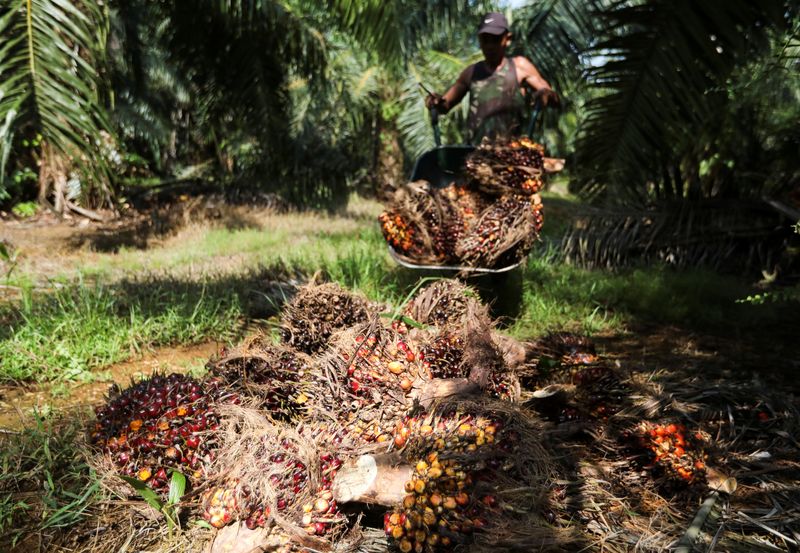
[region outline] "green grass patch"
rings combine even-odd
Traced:
[[[150,279],[123,281],[112,286],[79,282],[49,294],[36,294],[25,290],[19,304],[0,306],[0,381],[19,380],[87,380],[92,378],[92,369],[123,360],[144,349],[160,345],[197,343],[209,339],[229,339],[233,337],[243,316],[238,290],[234,288],[228,289],[217,284]]]
[[[743,331],[755,331],[765,326],[778,325],[792,317],[789,307],[784,305],[760,306],[740,303],[737,299],[746,296],[752,288],[739,278],[718,274],[704,270],[674,270],[667,267],[650,267],[617,271],[583,269],[559,261],[556,250],[552,249],[533,253],[523,273],[522,309],[519,317],[509,331],[518,336],[538,335],[548,331],[566,329],[591,334],[602,331],[620,331],[627,325],[638,323],[672,324],[695,330],[716,333],[736,328]]]
[[[35,424],[18,433],[0,435],[0,535],[0,549],[13,545],[22,535],[42,532],[49,529],[70,527],[86,516],[89,509],[101,495],[101,488],[95,473],[86,463],[85,452],[85,420],[81,417],[66,417],[56,420],[50,420],[37,416]]]

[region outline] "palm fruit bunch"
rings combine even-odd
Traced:
[[[492,266],[508,264],[516,262],[526,255],[536,238],[541,227],[541,212],[537,204],[528,197],[517,194],[509,194],[501,197],[481,214],[478,220],[456,245],[456,254],[458,258],[472,265],[481,266]]]
[[[629,432],[623,437],[633,442],[636,447],[645,451],[649,465],[656,469],[672,481],[690,484],[705,481],[705,476],[707,455],[704,450],[708,442],[708,436],[701,431],[688,431],[684,424],[676,423],[661,424],[648,422],[641,422],[633,432]]]
[[[419,355],[422,361],[423,366],[433,378],[459,378],[468,376],[468,371],[463,365],[463,355],[464,343],[461,337],[449,331],[443,331],[420,349]]]
[[[554,333],[533,345],[544,357],[559,363],[558,367],[548,374],[548,381],[571,386],[571,394],[560,393],[536,402],[536,409],[545,418],[558,423],[593,420],[605,420],[620,410],[629,392],[628,386],[623,381],[617,372],[608,365],[596,354],[594,346],[588,338],[570,333]]]
[[[470,374],[470,367],[464,360],[465,343],[462,337],[446,329],[437,335],[429,342],[420,348],[419,357],[425,370],[433,378],[468,378]],[[515,398],[513,377],[507,372],[503,366],[490,367],[488,383],[485,391],[489,396],[509,401]]]
[[[280,332],[282,342],[297,350],[310,355],[318,353],[327,347],[329,338],[337,330],[350,327],[367,321],[370,316],[369,306],[366,300],[346,290],[334,283],[326,283],[321,285],[308,285],[301,288],[284,310]]]
[[[463,185],[454,183],[433,192],[438,220],[436,231],[432,233],[435,254],[445,262],[458,262],[455,249],[456,244],[470,228],[489,203],[483,195]]]
[[[366,329],[354,336],[355,352],[350,346],[346,351],[339,345],[339,369],[344,389],[351,399],[346,404],[348,408],[342,409],[342,398],[331,393],[331,400],[337,403],[334,410],[340,414],[342,424],[348,432],[362,441],[383,443],[391,441],[394,422],[405,414],[407,397],[418,381],[431,378],[419,361],[415,346],[400,335],[387,329]]]
[[[515,379],[512,374],[506,371],[501,367],[497,367],[489,373],[489,381],[485,391],[489,396],[506,401],[515,401],[518,397],[516,388],[518,383]]]
[[[211,365],[212,374],[219,377],[225,384],[259,400],[260,408],[269,412],[275,419],[291,419],[299,417],[305,412],[309,399],[307,387],[310,371],[307,359],[300,353],[271,344],[263,342],[259,339],[248,341]]]
[[[382,212],[379,216],[379,220],[384,238],[392,247],[396,251],[401,254],[413,259],[424,257],[428,254],[424,245],[419,239],[421,233],[419,227],[412,222],[411,219],[401,212],[396,210],[389,210]]]
[[[478,294],[475,290],[456,280],[446,279],[448,280],[438,280],[420,289],[404,308],[404,315],[421,324],[430,326],[443,327],[447,326],[452,329],[457,329],[461,327],[468,315],[474,315],[488,321],[488,309],[480,302]]]
[[[440,194],[444,195],[450,202],[455,204],[454,210],[458,213],[463,220],[464,228],[468,228],[470,225],[491,202],[487,197],[468,185],[454,183],[440,190]]]
[[[593,356],[585,354],[580,357],[584,364],[574,364],[569,369],[569,381],[576,386],[576,400],[587,418],[603,420],[616,413],[621,409],[624,399],[630,393],[627,385],[622,382],[616,371]],[[588,363],[594,358],[594,364]]]
[[[443,213],[438,203],[438,196],[427,181],[414,181],[398,189],[393,197],[390,206],[378,217],[385,238],[398,253],[416,260],[425,261],[438,261],[441,257],[442,238],[445,234]]]
[[[191,482],[196,483],[204,474],[204,468],[214,457],[215,441],[212,433],[218,426],[219,418],[214,405],[221,403],[239,403],[239,394],[227,392],[215,378],[200,381],[174,373],[167,376],[158,374],[122,390],[114,384],[105,404],[95,408],[97,420],[90,434],[91,442],[100,448],[105,456],[110,459],[121,474],[138,479],[159,492],[166,493],[169,486],[167,474],[172,467],[189,476]]]
[[[223,485],[207,489],[201,497],[202,517],[213,526],[220,528],[235,520],[244,520],[247,528],[266,527],[273,512],[299,523],[309,535],[324,535],[331,529],[332,525],[343,520],[331,490],[333,479],[342,462],[336,454],[328,452],[319,452],[312,461],[314,473],[300,457],[297,444],[287,438],[278,440],[279,448],[276,452],[273,443],[264,443],[264,449],[270,449],[274,452],[258,462],[258,470],[265,479],[270,493],[243,484],[237,479],[230,480]],[[328,431],[321,427],[315,433]],[[306,432],[301,426],[300,432]]]
[[[458,546],[469,542],[473,533],[486,527],[498,505],[498,500],[491,488],[491,471],[509,470],[508,460],[518,441],[513,431],[506,431],[502,422],[495,418],[451,415],[435,423],[425,424],[419,428],[432,428],[418,434],[426,437],[415,445],[416,460],[412,477],[405,485],[406,494],[402,503],[384,516],[384,531],[403,552],[420,552],[450,551]]]
[[[491,193],[499,193],[534,194],[539,192],[543,186],[542,177],[544,170],[544,147],[526,138],[519,139],[500,139],[493,141],[485,140],[466,158],[466,172],[481,190]]]

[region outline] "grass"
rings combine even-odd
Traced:
[[[233,339],[243,315],[236,290],[216,290],[210,294],[208,285],[152,280],[124,281],[113,286],[80,282],[50,294],[39,294],[24,290],[21,303],[0,307],[0,320],[4,323],[0,329],[0,381],[40,380],[83,381],[92,379],[92,370],[129,358],[133,354],[154,346],[170,344],[190,344],[212,339]]]
[[[82,266],[77,278],[55,274],[64,287],[43,295],[25,287],[20,302],[0,307],[0,380],[49,380],[64,381],[90,379],[100,367],[126,359],[140,351],[157,346],[195,343],[207,340],[234,340],[245,322],[271,317],[282,299],[267,294],[265,282],[321,272],[327,277],[380,302],[398,303],[420,278],[432,273],[405,270],[392,263],[373,218],[378,206],[363,201],[350,216],[330,217],[309,213],[268,216],[260,229],[239,225],[193,226],[147,249],[122,249],[116,254],[97,254]],[[528,263],[513,280],[485,285],[484,298],[490,300],[498,293],[510,295],[516,309],[507,332],[523,339],[562,329],[585,333],[618,332],[638,322],[666,323],[723,332],[735,326],[737,333],[781,323],[786,316],[780,305],[737,304],[735,300],[753,291],[740,280],[702,271],[676,271],[654,267],[615,272],[580,269],[560,262],[551,237],[530,255]],[[565,199],[556,211],[551,226],[558,227],[570,204]],[[20,272],[16,278],[21,282],[32,282],[37,276]]]
[[[37,417],[35,425],[14,434],[0,434],[0,542],[0,548],[11,546],[24,535],[34,535],[72,526],[86,516],[87,512],[100,496],[100,485],[95,474],[86,462],[83,449],[85,430],[85,417],[66,417],[59,419]]]

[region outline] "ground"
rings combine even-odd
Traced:
[[[109,353],[104,357],[88,352],[70,372],[58,372],[76,344],[63,341],[67,355],[40,361],[46,378],[34,373],[4,373],[0,390],[0,428],[11,435],[33,421],[32,413],[85,413],[102,399],[111,382],[122,385],[155,371],[202,373],[207,361],[254,329],[271,330],[277,309],[291,287],[318,271],[373,298],[400,302],[419,275],[392,267],[373,222],[381,206],[371,201],[356,198],[341,213],[281,212],[272,205],[231,205],[212,197],[176,197],[166,205],[126,214],[122,219],[107,223],[57,219],[45,214],[29,220],[0,220],[0,235],[11,248],[12,260],[0,268],[7,272],[0,293],[7,306],[34,304],[62,293],[93,291],[99,285],[110,290],[111,316],[129,305],[150,316],[175,307],[174,329],[158,333],[141,321],[132,336],[109,336],[103,344]],[[792,397],[800,386],[792,376],[800,364],[800,349],[785,310],[759,324],[758,311],[752,320],[739,314],[733,300],[721,302],[710,293],[732,285],[729,277],[671,275],[655,270],[616,275],[567,268],[543,254],[521,272],[519,316],[506,322],[506,331],[520,339],[532,339],[549,331],[565,329],[590,334],[601,355],[629,374],[669,374],[669,381],[704,382],[709,389],[721,385],[780,390],[781,397]],[[5,351],[27,356],[44,341],[11,341],[13,331],[0,335],[11,344]],[[553,198],[550,224],[555,228],[563,226],[570,204]],[[35,327],[36,317],[6,314],[14,329]],[[102,326],[127,325],[125,316],[100,323],[88,333],[103,334]],[[198,322],[210,298],[224,298],[207,311],[207,322]],[[80,310],[68,324],[80,326],[88,313]],[[695,288],[685,299],[675,294]],[[74,304],[66,303],[62,310],[76,309]],[[731,321],[731,312],[744,320]],[[235,292],[235,302],[224,299]],[[550,247],[558,242],[549,235]]]

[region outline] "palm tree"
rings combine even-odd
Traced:
[[[79,208],[78,202],[91,206],[110,206],[113,194],[109,182],[109,167],[102,150],[113,143],[108,117],[98,96],[100,78],[98,68],[103,59],[107,27],[105,14],[99,3],[88,0],[66,2],[55,0],[13,0],[0,7],[0,159],[0,194],[4,188],[3,181],[6,165],[23,137],[41,134],[42,146],[36,160],[39,166],[39,199],[51,203],[58,212]]]

